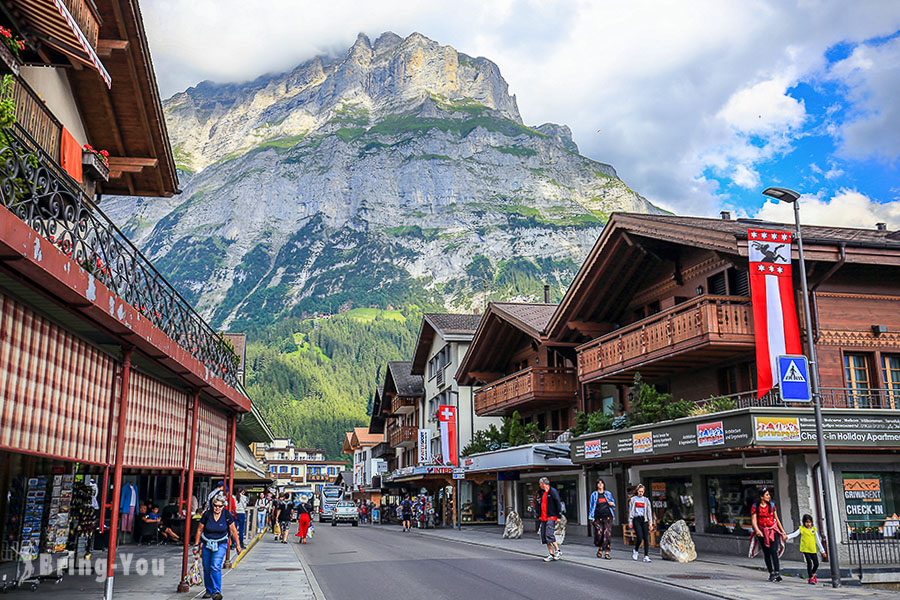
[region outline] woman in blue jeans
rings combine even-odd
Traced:
[[[206,591],[203,597],[215,600],[222,600],[221,588],[222,574],[222,568],[226,552],[229,533],[233,540],[236,551],[239,555],[242,550],[234,518],[225,508],[226,500],[224,494],[217,494],[212,499],[211,508],[204,513],[200,520],[195,539],[194,554],[201,553],[204,571],[204,583]]]

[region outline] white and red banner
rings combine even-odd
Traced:
[[[458,467],[456,407],[441,404],[438,408],[443,459],[445,463],[448,461]]]
[[[795,305],[791,266],[792,232],[755,229],[748,229],[750,282],[756,346],[758,397],[762,397],[772,389],[777,371],[777,355],[798,355],[802,353]]]

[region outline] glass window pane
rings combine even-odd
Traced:
[[[707,533],[729,534],[748,538],[752,531],[751,518],[751,508],[758,500],[760,489],[774,487],[774,478],[771,472],[763,472],[756,476],[736,475],[708,476],[706,482],[708,498],[708,518]],[[779,510],[778,498],[772,498]]]
[[[651,478],[646,485],[646,494],[650,496],[654,513],[660,532],[664,531],[675,522],[684,519],[691,531],[695,530],[694,494],[691,477],[670,477],[665,479]]]

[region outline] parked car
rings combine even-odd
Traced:
[[[353,502],[347,501],[340,501],[335,505],[331,521],[332,526],[336,526],[338,522],[350,522],[355,527],[359,525],[359,514],[357,506]]]

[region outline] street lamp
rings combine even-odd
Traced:
[[[778,187],[769,187],[762,191],[763,195],[794,205],[795,227],[798,250],[805,324],[810,366],[810,383],[814,409],[817,441],[820,469],[823,484],[827,541],[832,584],[834,588],[840,587],[841,580],[835,533],[834,520],[832,511],[831,488],[828,481],[831,475],[828,465],[823,429],[823,422],[821,410],[821,396],[819,392],[818,366],[815,342],[813,338],[805,263],[800,224],[799,204],[800,194],[790,189]]]

